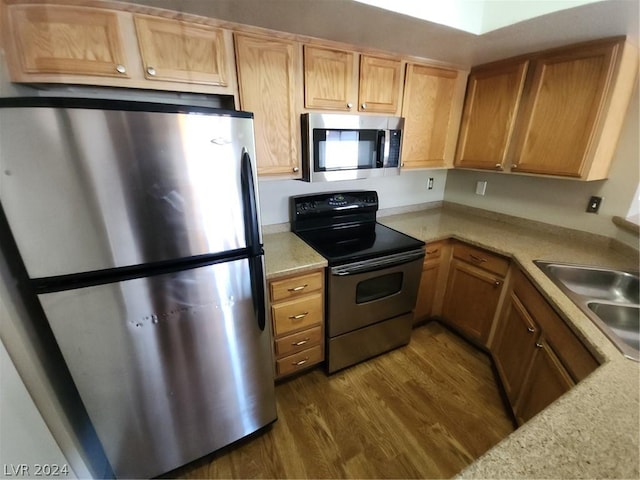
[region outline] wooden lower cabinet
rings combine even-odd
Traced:
[[[545,408],[575,385],[554,352],[543,338],[536,342],[536,350],[534,354],[526,384],[514,407],[514,413],[519,424],[523,424]]]
[[[442,312],[443,320],[466,337],[483,347],[487,346],[501,298],[505,278],[509,264],[509,260],[498,255],[456,241],[453,246],[453,257],[450,263],[445,297]]]
[[[414,326],[428,318],[440,315],[442,310],[442,303],[446,286],[446,282],[450,253],[450,243],[446,240],[431,243],[426,246],[425,256],[416,304],[414,311]]]
[[[490,347],[499,376],[519,425],[526,422],[598,367],[599,363],[569,328],[565,322],[553,309],[536,288],[519,269],[513,273],[507,299],[499,319],[494,340]]]
[[[275,368],[276,380],[320,363],[324,360],[324,270],[319,270],[308,273],[269,281],[269,292],[272,327],[274,338]]]

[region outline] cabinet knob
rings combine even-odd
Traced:
[[[533,333],[535,332],[535,328],[531,327],[527,327],[528,332]]]
[[[541,343],[537,343],[534,345],[538,348],[543,348],[543,344]]]
[[[401,167],[404,167],[405,165],[405,163],[403,162],[401,162]]]
[[[366,103],[362,103],[361,105],[361,109],[364,110],[366,110],[367,106]]]
[[[495,280],[494,282],[494,286],[496,286],[496,287],[501,285],[502,283],[503,282],[499,280]]]
[[[518,164],[512,164],[511,168],[513,169],[517,169],[518,168]]]
[[[346,104],[347,109],[351,109],[353,107],[353,103],[350,102]]]
[[[147,67],[147,69],[146,70],[149,75],[154,76],[156,75],[156,71],[155,68],[151,67]]]
[[[495,168],[499,170],[502,170],[502,165],[501,163],[497,163],[496,165],[495,163]]]
[[[294,167],[293,166],[292,171],[295,173],[299,172],[299,167]]]
[[[126,68],[124,65],[120,64],[119,64],[117,65],[116,66],[116,71],[121,74],[125,74],[126,72]]]

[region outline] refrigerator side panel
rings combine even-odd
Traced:
[[[253,123],[251,119],[224,115],[187,114],[70,108],[63,109],[25,107],[0,109],[0,199],[30,277],[40,278],[171,260],[198,255],[223,252],[246,247],[240,173],[240,164],[243,148],[254,155]]]
[[[225,446],[251,433],[276,419],[270,327],[268,321],[263,329],[256,318],[249,260],[243,259],[183,271],[66,291],[38,295],[87,410],[117,477],[148,478],[166,472]]]

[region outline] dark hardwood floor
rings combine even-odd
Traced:
[[[195,462],[171,473],[173,478],[449,478],[514,430],[512,421],[503,404],[488,356],[437,323],[433,322],[415,330],[409,345],[328,377],[320,368],[276,386],[278,420],[262,434],[231,448]]]

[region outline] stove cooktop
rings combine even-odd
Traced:
[[[293,231],[327,260],[330,266],[334,266],[376,258],[421,248],[426,243],[376,222],[375,215],[378,205],[376,191],[360,191],[358,192],[340,192],[292,197]]]

